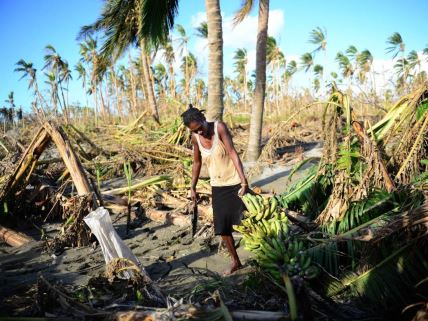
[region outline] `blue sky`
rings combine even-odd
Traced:
[[[327,55],[317,54],[316,62],[326,65],[327,70],[335,70],[334,56],[340,50],[345,50],[351,43],[361,50],[369,49],[380,66],[392,66],[391,58],[385,51],[387,37],[396,31],[400,32],[406,44],[406,51],[414,50],[421,51],[428,43],[428,28],[426,24],[426,12],[428,12],[428,1],[424,0],[393,1],[381,0],[376,1],[370,0],[348,1],[340,0],[308,0],[304,2],[298,1],[271,0],[270,34],[276,37],[288,60],[299,57],[303,53],[315,49],[308,41],[309,32],[318,25],[327,29]],[[26,79],[19,81],[20,75],[14,72],[15,64],[21,58],[33,62],[38,71],[39,83],[44,81],[42,73],[44,48],[47,44],[52,44],[73,67],[79,59],[78,44],[76,37],[81,26],[93,22],[99,14],[103,3],[101,0],[31,0],[0,0],[0,38],[2,46],[0,53],[0,106],[10,91],[14,91],[16,104],[27,108],[31,101],[31,94],[27,89]],[[242,1],[220,0],[224,26],[224,45],[225,74],[230,76],[233,71],[232,53],[239,47],[245,47],[254,58],[257,23],[257,9],[242,26],[232,29],[230,25],[230,20]],[[177,22],[183,25],[191,37],[189,48],[198,58],[198,62],[201,67],[200,77],[206,77],[206,47],[202,40],[195,37],[193,28],[204,18],[205,5],[203,0],[181,0]],[[77,80],[77,75],[73,73],[74,80],[70,85],[70,102],[85,101],[80,81]],[[303,84],[308,76],[301,72],[297,82]]]

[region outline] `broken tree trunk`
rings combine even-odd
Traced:
[[[61,157],[64,162],[77,189],[78,195],[85,195],[93,192],[88,180],[84,172],[82,164],[76,155],[67,137],[61,128],[46,122],[43,125],[36,134],[30,144],[25,151],[15,169],[8,178],[0,191],[0,201],[4,200],[8,195],[12,194],[20,183],[24,183],[28,181],[33,171],[37,164],[39,158],[51,140],[55,143]]]
[[[362,144],[363,146],[365,141],[366,142],[372,145],[374,151],[375,151],[376,155],[375,155],[379,163],[380,169],[385,185],[386,188],[388,192],[391,192],[396,189],[394,183],[390,177],[388,172],[383,161],[383,159],[378,148],[377,147],[376,143],[368,136],[366,131],[363,125],[359,122],[354,120],[352,123],[352,125],[356,133]]]
[[[51,123],[46,122],[43,127],[49,134],[52,140],[55,144],[61,157],[63,160],[69,172],[74,184],[75,184],[78,195],[83,195],[91,193],[92,189],[88,180],[84,172],[83,167],[79,159],[76,155],[68,139],[63,130],[59,127],[54,127]]]
[[[0,200],[4,199],[8,195],[13,192],[16,187],[21,181],[25,173],[29,170],[29,172],[26,177],[29,178],[31,174],[34,169],[38,159],[47,146],[50,141],[50,137],[44,128],[40,128],[27,148],[24,153],[20,160],[15,169],[11,174],[0,192]]]
[[[0,225],[0,241],[4,242],[11,246],[16,247],[18,247],[34,241],[33,239],[21,233],[15,231],[11,229],[4,227]]]

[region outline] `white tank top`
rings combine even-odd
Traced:
[[[202,146],[199,135],[197,133],[196,136],[197,141],[201,154],[202,160],[207,166],[210,178],[210,182],[211,186],[230,186],[235,185],[240,183],[240,178],[238,173],[223,143],[219,137],[217,127],[218,123],[217,120],[214,124],[214,135],[211,149],[207,149]]]

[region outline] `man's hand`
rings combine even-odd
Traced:
[[[192,188],[191,191],[191,200],[194,202],[196,202],[198,198],[198,194],[195,189]]]
[[[247,193],[248,191],[248,185],[241,185],[241,187],[238,193],[239,196],[241,197]]]

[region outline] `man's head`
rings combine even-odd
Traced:
[[[191,132],[201,135],[205,135],[208,129],[206,119],[204,115],[199,109],[195,108],[190,104],[188,110],[181,114],[182,119],[184,124],[191,130]]]

